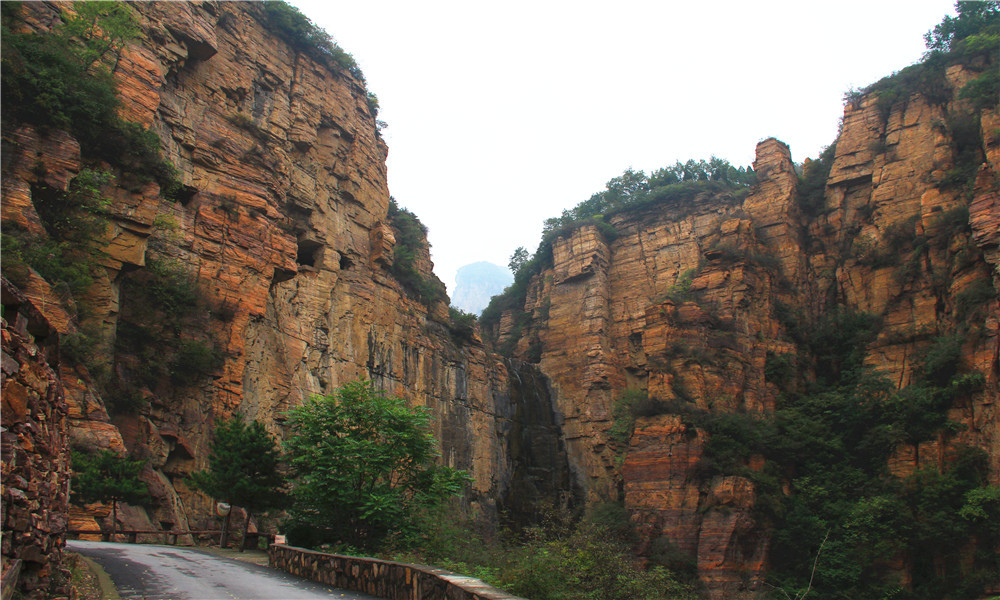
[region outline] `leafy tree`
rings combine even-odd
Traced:
[[[117,505],[119,501],[135,505],[143,505],[148,498],[148,487],[137,477],[147,461],[130,459],[126,456],[119,456],[109,450],[102,450],[95,454],[74,453],[72,459],[73,475],[71,485],[71,496],[74,501],[81,504],[93,502],[112,503],[112,521],[111,538],[113,541],[117,528]]]
[[[248,527],[252,513],[279,507],[283,504],[285,497],[283,490],[285,479],[279,469],[280,456],[276,442],[259,421],[245,423],[239,414],[230,419],[217,421],[210,449],[209,470],[192,473],[191,478],[195,487],[216,499],[246,509],[246,517],[240,551],[245,548]],[[226,514],[220,546],[227,547],[230,514]]]
[[[955,6],[958,17],[945,16],[942,22],[924,36],[928,50],[932,52],[945,52],[956,49],[958,43],[969,38],[986,33],[995,35],[1000,32],[1000,4],[997,0],[977,1],[956,1]]]
[[[313,545],[324,543],[345,543],[356,548],[374,549],[392,536],[405,533],[412,528],[414,510],[435,505],[461,492],[468,478],[464,472],[436,464],[436,443],[429,429],[429,414],[424,407],[408,408],[402,399],[385,396],[363,381],[346,384],[329,396],[316,396],[289,413],[292,434],[285,444],[295,478],[292,494],[294,500],[287,532],[294,543]]]
[[[527,251],[523,246],[519,246],[514,252],[510,258],[508,266],[512,274],[516,274],[529,260],[529,255]]]

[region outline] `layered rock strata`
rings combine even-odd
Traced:
[[[214,420],[238,413],[263,422],[279,438],[284,435],[284,413],[310,395],[324,393],[360,376],[389,392],[430,408],[445,463],[468,471],[474,482],[467,500],[473,513],[493,519],[513,473],[505,438],[517,410],[508,387],[508,368],[488,353],[477,336],[457,336],[449,326],[447,304],[439,299],[428,304],[391,275],[396,233],[390,219],[385,165],[386,147],[379,135],[363,82],[348,71],[319,63],[293,48],[268,27],[262,4],[218,2],[132,4],[144,33],[119,56],[114,73],[122,99],[121,115],[156,132],[183,185],[176,203],[165,198],[154,182],[131,188],[105,186],[111,214],[100,272],[87,298],[89,315],[80,323],[35,274],[29,292],[63,335],[96,328],[116,386],[109,386],[81,365],[63,366],[73,443],[84,452],[107,448],[149,460],[144,475],[154,501],[147,510],[123,509],[124,525],[139,528],[214,528],[212,500],[190,488],[187,475],[205,468]],[[6,224],[44,233],[31,199],[40,184],[62,192],[87,163],[87,149],[63,132],[41,132],[26,125],[14,132],[5,148],[3,217]],[[144,276],[152,263],[170,266],[195,284],[198,305],[180,328],[180,344],[213,348],[222,359],[207,373],[175,372],[154,381],[140,374],[170,349],[149,352],[145,338],[174,316],[143,305]],[[33,3],[25,7],[28,24],[41,30],[56,22],[60,3]],[[434,278],[426,243],[414,259],[421,278]],[[79,527],[97,528],[82,514],[76,515]]]
[[[1000,476],[1000,423],[994,401],[1000,394],[998,379],[998,301],[996,140],[982,136],[983,162],[971,189],[939,183],[956,167],[955,137],[946,124],[958,115],[976,115],[959,101],[941,107],[916,94],[887,111],[871,95],[847,107],[821,206],[808,215],[797,200],[799,179],[788,146],[773,139],[759,143],[754,167],[760,181],[744,193],[730,192],[621,212],[609,218],[617,234],[612,240],[588,224],[553,240],[553,262],[529,286],[523,316],[508,314],[500,321],[499,339],[514,344],[516,357],[536,357],[541,371],[550,377],[580,486],[595,500],[620,495],[644,535],[640,553],[661,536],[692,557],[709,594],[719,598],[759,587],[766,570],[768,539],[753,522],[754,485],[739,476],[701,480],[698,469],[706,435],[675,416],[638,417],[627,448],[612,437],[614,403],[628,390],[638,390],[664,404],[702,411],[766,414],[773,410],[779,389],[765,378],[767,355],[792,355],[798,351],[783,320],[791,310],[814,318],[835,304],[879,316],[884,324],[864,360],[901,388],[914,382],[921,355],[935,337],[966,330],[961,352],[964,369],[984,375],[984,389],[949,409],[949,418],[961,424],[959,435],[897,448],[889,465],[901,477],[923,467],[941,467],[954,443],[980,447],[989,454],[993,482]],[[981,132],[996,124],[995,112],[979,112]],[[970,76],[952,68],[948,75],[957,89]],[[516,342],[509,339],[519,318],[521,335]],[[759,457],[746,457],[748,466],[760,469]]]

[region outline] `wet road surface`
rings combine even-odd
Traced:
[[[372,596],[332,588],[265,567],[181,547],[80,541],[67,541],[68,549],[93,559],[109,574],[123,600],[361,600],[378,600]]]

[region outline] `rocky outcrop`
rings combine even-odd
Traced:
[[[113,72],[122,98],[121,115],[156,132],[182,184],[171,202],[154,183],[103,187],[111,212],[100,270],[87,296],[88,309],[81,320],[33,273],[28,291],[61,333],[98,331],[96,356],[110,356],[98,374],[93,365],[63,365],[73,444],[85,451],[107,448],[149,460],[144,476],[154,500],[150,510],[121,510],[135,527],[214,527],[211,499],[191,489],[186,476],[205,467],[214,421],[237,413],[264,422],[274,435],[283,436],[283,413],[308,397],[361,377],[416,404],[429,406],[445,462],[468,471],[475,482],[468,498],[472,511],[492,519],[512,474],[504,437],[514,413],[506,367],[489,354],[476,335],[456,336],[450,327],[445,301],[426,302],[391,275],[395,235],[387,215],[390,201],[385,171],[386,146],[379,136],[363,82],[349,71],[318,62],[269,29],[262,4],[217,2],[132,4],[144,34],[124,49]],[[67,134],[23,127],[5,139],[3,223],[44,233],[31,201],[40,184],[61,192],[88,161],[87,150]],[[150,306],[150,278],[159,271],[193,286],[195,299],[171,310]],[[57,22],[58,3],[35,3],[25,7],[29,26],[42,30]],[[184,346],[209,349],[222,360],[194,363],[191,371],[177,371],[177,355]],[[424,279],[434,278],[426,246],[413,263]],[[166,365],[150,376],[150,362]]]
[[[970,372],[982,374],[986,385],[968,399],[958,400],[948,413],[961,433],[912,446],[901,444],[890,461],[891,470],[902,477],[922,467],[940,468],[956,443],[985,449],[993,466],[1000,461],[995,399],[998,395],[997,194],[995,141],[982,138],[987,161],[980,166],[973,188],[945,182],[956,170],[955,120],[972,114],[959,101],[945,107],[915,95],[887,110],[872,95],[847,106],[821,205],[805,211],[798,198],[799,177],[787,145],[772,139],[759,143],[754,168],[760,181],[744,193],[728,192],[619,212],[607,219],[617,233],[611,240],[595,226],[585,224],[552,240],[552,265],[532,280],[523,311],[505,313],[497,333],[521,358],[533,359],[550,379],[578,483],[592,499],[621,497],[642,532],[641,555],[662,537],[693,559],[709,595],[720,598],[760,587],[767,567],[768,535],[754,519],[755,485],[743,477],[702,477],[706,434],[676,415],[690,412],[766,414],[774,410],[779,388],[765,377],[768,356],[796,355],[787,320],[791,312],[815,318],[834,304],[880,316],[883,325],[864,360],[901,388],[914,382],[921,357],[934,338],[963,331],[962,363]],[[614,405],[627,390],[637,390],[658,402],[659,416],[637,418],[630,443],[623,447],[612,435]],[[988,109],[981,113],[982,131],[997,119]],[[762,469],[762,457],[745,457],[746,468]],[[958,82],[969,78],[953,68],[947,76]]]
[[[0,443],[2,447],[2,551],[5,572],[14,560],[21,560],[21,570],[16,589],[26,598],[69,598],[69,571],[62,562],[68,519],[70,468],[68,417],[62,386],[51,365],[58,365],[58,333],[34,307],[31,301],[3,279],[2,284],[2,424]]]

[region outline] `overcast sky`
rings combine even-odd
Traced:
[[[400,205],[413,211],[428,228],[435,271],[453,292],[456,269],[481,259],[505,266],[516,247],[537,248],[543,221],[585,200],[628,167],[648,172],[681,161],[719,156],[740,167],[752,164],[756,143],[773,136],[789,144],[795,162],[815,157],[835,139],[845,91],[866,86],[919,60],[924,52],[923,34],[954,11],[952,0],[716,1],[702,2],[509,0],[504,2],[414,0],[292,0],[296,6],[354,56],[381,105],[379,119],[387,123],[389,189]]]

